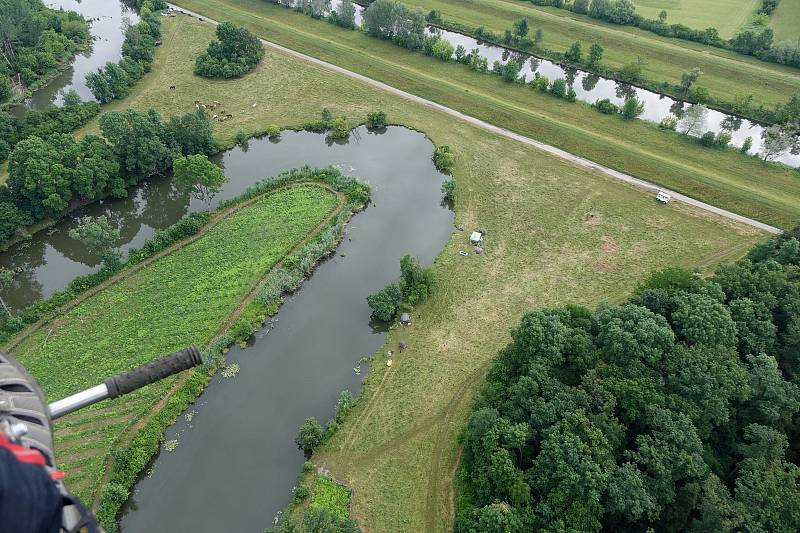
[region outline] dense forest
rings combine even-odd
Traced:
[[[459,479],[460,493],[456,532],[577,531],[800,531],[800,286],[800,232],[798,228],[755,247],[745,259],[719,269],[711,279],[677,267],[655,272],[624,305],[604,305],[594,312],[575,306],[531,311],[524,316],[489,373],[463,435],[465,447]]]
[[[87,46],[89,37],[88,25],[82,17],[73,11],[56,10],[45,7],[41,0],[0,0],[0,103],[7,101],[17,92],[21,92],[30,87],[39,85],[57,70],[59,66],[72,58],[77,51]]]

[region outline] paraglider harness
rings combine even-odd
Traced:
[[[42,532],[97,533],[101,531],[89,509],[67,491],[62,481],[65,474],[57,469],[53,449],[52,420],[106,399],[116,398],[144,386],[203,363],[197,347],[190,347],[108,379],[100,384],[48,405],[37,383],[17,361],[0,351],[0,533],[38,533]]]

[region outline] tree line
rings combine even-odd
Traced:
[[[134,25],[129,25],[125,31],[125,37],[122,47],[122,58],[118,63],[108,62],[97,70],[86,75],[86,83],[95,98],[102,103],[107,103],[117,99],[121,99],[128,95],[132,86],[146,73],[150,71],[155,54],[155,49],[161,37],[160,20],[160,11],[166,8],[168,4],[163,0],[146,0],[140,3],[139,10],[140,21]]]
[[[77,12],[52,9],[45,6],[41,0],[0,0],[0,104],[13,97],[15,93],[20,94],[26,89],[40,85],[79,51],[87,46],[89,38],[88,24]]]
[[[113,197],[125,197],[129,187],[153,175],[169,172],[175,159],[181,156],[196,154],[210,155],[218,150],[208,119],[202,111],[172,117],[165,123],[155,110],[140,112],[129,110],[104,114],[99,121],[102,136],[88,135],[78,141],[70,134],[58,132],[44,135],[30,135],[17,143],[9,158],[9,175],[5,186],[0,187],[0,241],[5,241],[13,237],[34,221],[62,215],[75,201],[94,200],[109,195]]]
[[[607,531],[797,531],[800,527],[800,277],[800,227],[755,246],[745,259],[720,268],[711,279],[677,267],[653,273],[626,304],[602,306],[594,312],[575,305],[527,312],[490,370],[463,433],[464,453],[458,478],[464,490],[457,509],[456,532],[508,532],[540,530]]]
[[[687,40],[721,48],[731,49],[741,53],[754,56],[765,61],[800,67],[800,43],[790,40],[774,43],[774,32],[769,26],[769,18],[781,0],[763,0],[758,12],[730,39],[723,39],[716,28],[694,29],[682,24],[667,24],[667,10],[662,10],[656,19],[649,19],[637,14],[633,0],[574,0],[570,3],[563,0],[527,0],[535,4],[562,8],[600,20],[621,25],[632,25],[663,36]]]

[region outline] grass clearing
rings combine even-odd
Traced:
[[[214,27],[190,18],[165,19],[163,46],[159,48],[153,69],[126,100],[112,105],[142,109],[153,106],[165,115],[191,111],[195,99],[221,101],[234,116],[224,123],[215,123],[215,136],[229,144],[238,130],[253,134],[271,124],[294,127],[318,118],[322,106],[357,121],[378,108],[386,112],[390,122],[422,130],[436,145],[449,144],[457,156],[453,175],[457,183],[456,222],[466,228],[485,227],[488,232],[484,255],[462,257],[456,252],[466,246],[464,233],[456,233],[435,262],[438,290],[415,314],[415,325],[401,332],[408,347],[391,368],[376,364],[351,415],[313,459],[353,489],[353,515],[370,531],[444,531],[452,527],[452,481],[459,451],[456,436],[467,415],[472,394],[499,348],[507,343],[509,330],[529,307],[574,302],[589,305],[625,297],[636,282],[654,268],[674,264],[708,267],[742,256],[762,234],[752,229],[677,203],[660,207],[650,195],[598,173],[577,167],[543,153],[351,79],[271,50],[252,74],[230,82],[205,81],[191,75],[194,56],[210,42]],[[443,76],[465,74],[404,52],[389,44],[356,36],[350,45],[333,42],[336,29],[303,16],[292,19],[302,33],[225,4],[216,4],[214,16],[240,23],[262,35],[316,51],[334,62],[376,64],[389,83],[417,87],[424,95],[447,103],[447,96],[471,112],[497,111],[496,117],[531,132],[549,132],[548,120],[530,107],[559,107],[551,98],[538,105],[534,97],[511,106],[490,96],[499,87],[490,76],[479,78],[491,88],[486,95],[455,85],[421,75],[447,68]],[[144,389],[142,403],[111,404],[119,417],[146,410],[167,389],[168,383]],[[91,494],[86,460],[80,457],[80,494]],[[55,371],[76,361],[46,349]],[[396,53],[397,62],[366,53],[366,49]],[[401,333],[394,329],[381,353],[396,346]],[[596,113],[589,115],[599,127],[615,127]],[[30,347],[42,348],[44,330]],[[140,327],[149,335],[151,318]],[[627,152],[615,154],[619,160],[631,159]],[[99,420],[85,412],[87,425]],[[593,144],[593,136],[583,136],[581,142]],[[401,62],[417,61],[412,70]],[[158,354],[173,344],[160,344]],[[50,363],[39,357],[40,369]]]
[[[786,40],[796,40],[800,39],[800,0],[782,0],[772,15],[770,21],[770,25],[773,29],[775,33],[775,42]]]
[[[704,29],[712,26],[718,30],[721,37],[730,38],[756,11],[761,4],[761,0],[708,0],[700,2],[693,0],[634,0],[637,13],[648,19],[657,19],[663,9],[668,13],[667,24],[682,24],[695,29]]]
[[[230,214],[200,238],[146,266],[84,301],[30,335],[12,351],[36,378],[50,399],[57,399],[97,383],[114,374],[192,344],[205,346],[230,313],[263,275],[337,207],[337,197],[325,188],[313,185],[292,187],[263,196],[250,205]],[[175,382],[171,378],[118,400],[66,417],[56,424],[56,452],[65,470],[80,465],[80,497],[90,501],[103,475],[108,452],[126,428],[144,416]]]
[[[800,70],[766,62],[730,51],[687,41],[667,38],[630,26],[622,26],[597,20],[562,9],[538,6],[519,0],[404,0],[407,4],[420,7],[426,12],[431,9],[439,9],[445,19],[475,27],[482,26],[501,33],[510,28],[515,20],[527,18],[532,29],[540,28],[544,31],[543,46],[554,51],[565,51],[576,40],[581,40],[586,51],[591,43],[597,42],[604,47],[603,63],[615,69],[634,61],[640,56],[648,61],[643,67],[643,76],[647,79],[659,82],[678,83],[682,72],[697,67],[704,73],[697,85],[708,88],[712,96],[732,103],[737,94],[754,94],[754,102],[772,106],[785,103],[791,95],[800,91]],[[707,2],[696,2],[698,11],[705,8]]]
[[[624,121],[616,116],[602,115],[585,104],[569,103],[524,87],[505,83],[498,77],[475,73],[460,64],[442,62],[354,31],[348,31],[259,0],[181,0],[179,4],[218,19],[230,20],[272,41],[320,58],[484,120],[559,147],[615,169],[673,189],[705,202],[782,227],[791,227],[800,217],[800,177],[789,168],[766,164],[734,151],[711,150],[684,136],[663,131],[643,121]],[[270,123],[297,127],[309,120],[316,120],[321,106],[329,107],[332,111],[347,110],[351,120],[364,120],[366,113],[382,106],[368,102],[399,101],[315,66],[293,72],[295,61],[268,50],[264,61],[252,74],[234,82],[212,82],[192,76],[191,62],[183,58],[206,46],[212,31],[211,24],[178,18],[165,25],[164,48],[185,47],[186,53],[157,56],[162,63],[125,103],[143,110],[152,106],[164,113],[184,113],[193,108],[195,99],[222,101],[234,117],[215,126],[215,133],[229,143],[237,131],[262,131]],[[406,115],[407,105],[399,105],[389,119],[395,120]],[[168,91],[169,85],[177,85],[176,91]]]

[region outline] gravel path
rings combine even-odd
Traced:
[[[602,173],[655,194],[660,190],[667,192],[673,199],[718,215],[756,228],[772,234],[780,234],[782,230],[775,227],[703,202],[607,167],[561,149],[489,123],[434,102],[396,88],[339,66],[262,39],[266,46],[349,77],[363,82],[414,102],[447,114],[486,130],[536,148],[582,167]],[[168,4],[174,9],[212,23],[219,24],[214,20],[176,5]]]

